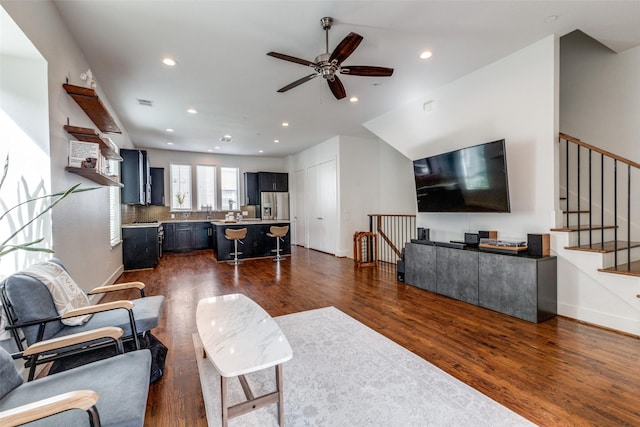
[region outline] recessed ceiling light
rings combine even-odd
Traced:
[[[259,150],[259,153],[263,153],[263,150]]]
[[[172,142],[167,142],[167,145],[174,145],[174,143]]]
[[[289,123],[287,122],[282,122],[282,126],[284,127],[288,127],[289,125]]]
[[[196,114],[198,113],[197,110],[193,109],[194,108],[190,108],[186,111],[190,114]]]
[[[232,138],[231,135],[227,134],[226,135],[225,133],[224,138],[231,139]]]
[[[281,141],[278,139],[274,139],[273,141],[274,143],[278,143]]]
[[[220,146],[215,146],[214,149],[218,150],[219,148],[220,150]]]
[[[551,15],[545,18],[545,22],[549,23],[557,20],[558,18],[558,16],[556,15]]]
[[[174,129],[168,128],[167,127],[166,132],[174,132]]]
[[[209,152],[210,152],[214,151],[211,149],[206,150]]]
[[[420,59],[427,59],[433,56],[431,51],[424,51],[419,55]]]
[[[166,57],[162,59],[163,64],[164,64],[168,66],[175,66],[177,63],[177,61],[169,57]]]
[[[353,103],[357,102],[359,100],[358,97],[354,96],[350,98],[349,101]]]

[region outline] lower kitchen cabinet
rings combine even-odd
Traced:
[[[192,249],[193,241],[193,223],[177,223],[175,229],[175,251],[188,251]]]
[[[168,252],[185,252],[195,250],[208,249],[212,247],[213,233],[212,224],[209,222],[167,222],[163,224],[164,228],[164,234],[163,251]]]
[[[162,246],[163,252],[171,252],[176,250],[175,235],[175,223],[163,223],[164,232],[163,247]]]
[[[193,223],[193,249],[207,249],[212,247],[212,224],[209,222],[204,222],[200,223]]]
[[[125,270],[131,270],[148,268],[152,268],[157,265],[159,258],[159,252],[158,227],[137,227],[133,228],[122,228],[123,250],[123,262]]]

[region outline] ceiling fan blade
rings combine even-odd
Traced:
[[[342,98],[346,97],[346,93],[345,89],[343,85],[337,76],[334,76],[334,80],[333,81],[329,80],[327,80],[329,87],[331,91],[338,100],[342,99]]]
[[[282,93],[294,88],[318,76],[318,73],[314,73],[309,75],[295,81],[283,87],[276,92]]]
[[[329,62],[336,60],[339,65],[348,57],[353,53],[363,39],[361,35],[351,32],[339,43],[332,53],[329,59]]]
[[[343,74],[360,76],[381,77],[387,77],[392,75],[395,69],[391,68],[372,66],[346,66],[341,68],[340,73]]]
[[[267,55],[276,58],[291,62],[297,63],[303,65],[314,67],[316,66],[316,64],[310,61],[287,55],[275,52],[268,52]]]

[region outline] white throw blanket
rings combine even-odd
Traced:
[[[69,311],[91,305],[88,297],[82,289],[77,285],[66,271],[59,265],[53,262],[46,261],[31,266],[21,273],[35,278],[45,284],[52,296],[56,308],[59,314],[63,315]],[[62,323],[69,326],[76,326],[81,325],[90,319],[91,314],[78,316],[62,320]]]

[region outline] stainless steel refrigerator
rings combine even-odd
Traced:
[[[261,192],[261,218],[264,220],[289,220],[289,192]]]

